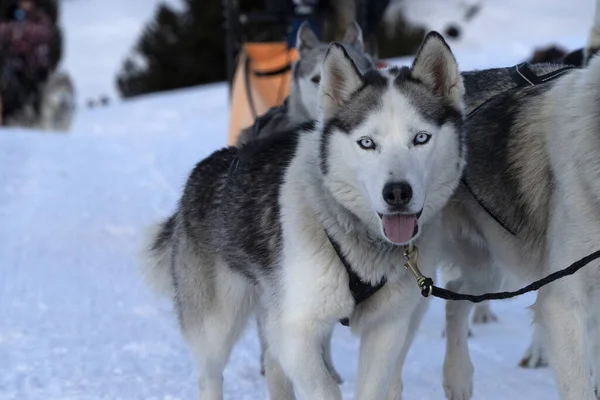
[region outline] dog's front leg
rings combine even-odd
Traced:
[[[467,400],[471,398],[473,390],[473,380],[474,368],[470,356],[468,346],[469,322],[469,314],[473,307],[473,303],[462,301],[447,301],[446,306],[446,352],[443,370],[443,384],[447,400]],[[448,290],[472,293],[467,291],[474,286],[466,285],[461,278],[447,283]]]
[[[412,315],[415,309],[425,310],[426,308],[419,307],[420,302],[427,301],[420,298],[416,290],[413,298],[405,298],[406,302],[397,304],[398,308],[385,316],[364,327],[361,331],[361,338],[357,386],[355,400],[372,400],[385,399],[392,384],[392,378],[400,379],[401,367],[398,363],[404,347],[406,343],[412,340],[414,334],[410,332]],[[401,384],[393,386],[401,390]]]
[[[429,302],[423,299],[422,299],[419,304],[412,313],[407,336],[402,347],[401,353],[396,364],[395,374],[392,378],[388,391],[387,400],[401,400],[403,387],[402,378],[402,374],[403,366],[419,326],[428,308]]]
[[[322,322],[313,320],[295,321],[285,318],[278,324],[279,326],[268,333],[270,337],[270,346],[279,360],[284,371],[290,379],[299,398],[303,400],[342,400],[341,392],[336,382],[332,376],[324,360],[322,352],[324,340],[328,337],[329,332],[333,327]]]

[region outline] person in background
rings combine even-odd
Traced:
[[[37,5],[36,0],[18,0],[11,18],[0,21],[0,107],[2,119],[12,112],[16,111],[28,100],[33,99],[33,106],[35,114],[39,112],[40,104],[39,98],[40,86],[48,77],[50,66],[49,52],[53,29],[50,18]]]

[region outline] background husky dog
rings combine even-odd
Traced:
[[[252,311],[256,311],[263,324],[266,343],[266,373],[271,399],[293,399],[292,387],[302,399],[341,399],[341,392],[323,360],[322,345],[339,319],[348,318],[352,330],[362,336],[356,399],[400,398],[402,365],[428,302],[419,295],[413,279],[403,267],[402,245],[416,241],[421,247],[420,265],[425,274],[435,271],[439,212],[457,187],[464,166],[462,133],[463,87],[455,59],[440,34],[429,33],[411,66],[361,74],[344,48],[333,43],[325,58],[320,86],[322,111],[314,129],[252,142],[241,148],[231,147],[216,152],[198,164],[190,176],[176,213],[162,224],[148,249],[149,269],[158,285],[172,293],[182,331],[198,363],[200,399],[222,399],[222,374],[232,348]],[[350,291],[348,268],[368,285],[386,284],[372,296],[357,306]]]
[[[40,111],[36,113],[32,104],[25,105],[21,111],[16,115],[6,120],[6,126],[20,126],[51,131],[58,131],[67,132],[70,128],[75,110],[75,91],[74,86],[69,75],[60,71],[51,74],[41,90]]]
[[[68,131],[71,125],[75,110],[75,89],[69,75],[62,72],[58,72],[51,75],[43,90],[41,106],[40,127],[45,130]]]
[[[465,170],[465,184],[461,185],[445,212],[445,224],[453,241],[445,242],[444,260],[464,268],[462,277],[448,284],[451,289],[469,293],[477,293],[496,290],[498,279],[510,271],[524,284],[560,269],[597,250],[600,236],[598,170],[600,113],[596,104],[600,95],[600,59],[593,56],[587,68],[575,69],[552,81],[534,86],[509,90],[484,103],[467,120],[469,163]],[[600,334],[597,330],[600,277],[597,272],[598,261],[573,275],[541,289],[535,306],[536,321],[542,326],[535,334],[545,336],[548,356],[554,370],[560,395],[563,400],[593,400],[600,381]],[[471,397],[473,369],[466,342],[468,313],[472,306],[469,302],[447,302],[447,352],[444,367],[444,385],[448,399],[467,399]],[[593,28],[586,52],[589,56],[594,52],[593,43],[599,43],[599,30]],[[483,208],[482,203],[505,225],[506,230]],[[465,76],[465,84],[469,100],[469,79]],[[594,27],[600,27],[598,8]]]
[[[320,42],[311,29],[308,22],[304,22],[299,28],[296,47],[300,58],[294,63],[289,94],[286,107],[278,107],[261,118],[259,129],[255,131],[256,126],[252,126],[243,130],[240,134],[236,143],[237,147],[251,140],[270,136],[276,133],[293,129],[304,123],[317,119],[319,93],[318,91],[321,74],[321,70],[328,47],[327,43]],[[348,27],[341,43],[360,71],[364,72],[374,66],[374,61],[364,50],[362,31],[358,23],[354,21]]]

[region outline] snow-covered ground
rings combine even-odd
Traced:
[[[187,175],[196,162],[226,142],[228,110],[226,86],[217,84],[142,98],[94,110],[80,110],[70,135],[53,135],[14,129],[0,131],[0,400],[195,399],[196,395],[194,364],[180,335],[169,304],[153,295],[139,280],[137,254],[144,227],[172,212]],[[514,64],[529,56],[533,46],[557,42],[573,49],[584,44],[593,12],[593,0],[546,1],[486,0],[480,15],[466,28],[464,41],[454,44],[462,70]],[[116,69],[157,2],[153,0],[71,0],[63,3],[67,50],[64,67],[74,75],[82,99],[110,92]],[[475,366],[475,399],[557,399],[549,370],[522,370],[516,365],[529,343],[532,295],[517,299],[492,304],[501,321],[487,326],[475,326],[470,344]],[[442,399],[441,372],[445,343],[441,335],[443,324],[443,303],[434,299],[407,360],[404,375],[405,399]],[[266,398],[266,386],[259,372],[259,350],[255,330],[250,328],[234,350],[225,377],[225,399],[245,400]],[[334,362],[346,381],[342,386],[345,398],[352,399],[357,365],[357,341],[340,325],[335,332],[333,346]],[[430,19],[434,28],[443,28],[450,16],[450,0],[428,0],[429,12],[420,5],[417,11]]]

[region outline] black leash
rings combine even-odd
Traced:
[[[512,298],[529,292],[537,290],[544,286],[564,277],[572,275],[596,259],[600,258],[600,250],[599,250],[575,262],[566,268],[555,272],[516,291],[508,292],[487,293],[480,295],[476,295],[464,294],[455,292],[435,286],[432,279],[422,275],[416,265],[416,255],[413,262],[407,256],[406,268],[411,270],[414,274],[422,294],[425,298],[431,296],[453,301],[464,300],[476,303],[491,300],[500,300]],[[411,249],[408,245],[406,251],[416,251],[416,246]]]

